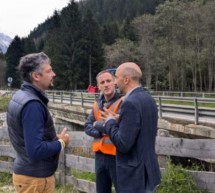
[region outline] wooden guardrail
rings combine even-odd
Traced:
[[[67,150],[61,153],[59,164],[59,168],[55,175],[61,184],[72,184],[76,186],[76,188],[82,192],[91,193],[96,193],[95,183],[88,181],[75,178],[72,174],[71,170],[78,170],[90,172],[94,172],[94,159],[92,158],[86,157],[87,152],[89,152],[91,146],[92,138],[88,136],[83,132],[77,131],[70,131],[69,133],[71,140]],[[164,137],[158,136],[156,140],[156,151],[158,155],[175,156],[203,159],[215,159],[215,139],[190,139],[180,138]],[[7,161],[0,161],[0,171],[5,172],[11,173],[12,171],[13,160],[16,156],[14,151],[10,144],[8,137],[7,128],[0,128],[0,157],[5,156],[11,158]],[[197,171],[187,171],[191,173],[199,188],[206,190],[212,193],[215,193],[215,172]],[[85,157],[83,156],[85,153]]]

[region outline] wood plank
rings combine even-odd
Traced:
[[[11,145],[0,145],[0,156],[7,156],[13,158],[17,157],[16,156],[16,154],[14,150]]]
[[[170,155],[184,157],[200,158],[205,159],[215,159],[215,140],[213,139],[186,139],[182,138],[162,137],[157,137],[156,142],[156,153],[159,155]]]
[[[13,169],[13,162],[4,161],[0,161],[0,172],[12,173],[13,172],[12,167]]]
[[[91,147],[92,141],[93,141],[93,137],[91,137],[85,134],[85,132],[79,131],[72,131],[68,132],[69,135],[71,140],[70,141],[69,147]]]
[[[156,142],[156,153],[159,155],[168,155],[184,157],[190,157],[204,159],[215,159],[215,139],[186,139],[182,138],[162,137],[157,137]],[[94,164],[94,159],[85,157],[77,156],[69,154],[65,154],[66,162],[66,167],[71,167],[71,168],[89,172],[94,172],[95,162]],[[187,171],[192,174],[198,186],[202,189],[208,190],[210,192],[215,192],[215,172],[205,172]],[[71,143],[70,141],[69,147],[73,148],[76,147],[91,147],[91,143],[93,139],[92,137],[88,136],[82,131],[70,131],[69,134],[71,138]],[[15,158],[15,152],[10,145],[0,145],[0,156],[6,156],[10,157]],[[81,191],[85,191],[87,186],[89,190],[90,188],[90,193],[94,191],[93,186],[89,185],[89,183],[82,180],[77,180],[76,184],[77,183]],[[12,172],[12,163],[10,162],[0,161],[0,171],[7,172]],[[7,128],[0,128],[0,138],[6,140],[8,139]]]
[[[71,167],[71,168],[83,171],[90,172],[94,172],[95,163],[94,159],[90,158],[84,157],[79,156],[71,155],[66,154],[66,167]]]
[[[168,155],[184,157],[190,157],[202,159],[215,159],[215,140],[213,139],[187,139],[183,138],[161,137],[157,137],[156,142],[156,153],[159,155]],[[71,131],[73,132],[69,132],[69,133],[71,140],[69,147],[91,147],[91,145],[93,138],[80,131]],[[13,151],[12,149],[7,146],[4,145],[0,147],[0,155],[5,156],[15,157],[14,149]],[[6,139],[7,137],[7,130],[5,129],[0,129],[0,137]]]
[[[215,191],[215,172],[211,172],[195,171],[188,171],[188,170],[186,171],[192,175],[194,180],[196,184],[200,189],[205,190],[209,192],[214,193]]]
[[[203,190],[213,193],[215,192],[215,173],[213,172],[207,172],[195,171],[191,171],[187,170],[187,172],[191,174],[198,187]],[[96,189],[95,182],[85,181],[87,180],[76,179],[75,177],[71,176],[66,176],[66,183],[71,184],[73,184],[78,190],[83,191],[87,193],[96,193]],[[165,173],[165,169],[163,168],[161,168],[162,175],[166,174]]]
[[[215,172],[202,171],[198,171],[184,170],[192,176],[195,183],[199,189],[204,190],[211,193],[215,193]],[[165,175],[165,168],[160,168],[162,176]]]
[[[2,127],[4,128],[0,128],[0,140],[9,140],[9,138],[8,131],[6,127]]]
[[[88,193],[96,193],[96,186],[95,182],[88,181],[86,180],[78,179],[72,176],[66,176],[66,181],[68,184],[72,184],[80,191]]]

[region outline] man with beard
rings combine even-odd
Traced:
[[[116,83],[120,92],[125,95],[121,108],[118,120],[115,116],[109,109],[104,108],[103,118],[105,121],[105,132],[110,138],[113,144],[115,144],[117,150],[116,157],[117,177],[118,193],[154,193],[156,187],[160,182],[160,171],[155,150],[155,144],[157,129],[158,113],[156,103],[152,97],[141,85],[142,72],[137,64],[129,62],[120,65],[116,71]]]
[[[45,95],[44,91],[53,86],[53,81],[56,75],[53,71],[51,66],[51,62],[48,56],[42,52],[40,53],[35,53],[29,54],[21,58],[18,68],[20,75],[23,80],[21,87],[13,96],[8,106],[7,117],[7,121],[10,140],[16,152],[16,157],[13,168],[13,183],[17,192],[20,193],[35,193],[39,192],[48,193],[53,193],[55,188],[55,183],[54,174],[57,168],[59,153],[69,144],[69,138],[65,127],[59,135],[56,135],[53,120],[47,107],[48,99]]]

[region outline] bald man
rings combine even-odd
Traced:
[[[120,115],[118,119],[110,110],[105,109],[105,113],[103,113],[103,119],[106,121],[105,126],[105,133],[108,134],[111,140],[117,149],[116,159],[117,171],[117,175],[118,193],[154,193],[157,185],[160,183],[160,171],[155,150],[155,144],[157,129],[157,125],[158,115],[156,103],[149,93],[141,86],[142,71],[136,63],[127,62],[129,63],[124,63],[119,66],[116,71],[116,83],[121,93],[126,95],[121,107]]]

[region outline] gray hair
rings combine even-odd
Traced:
[[[20,75],[20,76],[24,81],[29,82],[30,82],[31,84],[32,80],[31,76],[33,72],[43,73],[42,72],[42,65],[48,63],[46,64],[51,64],[51,60],[50,59],[45,53],[41,52],[39,53],[33,53],[26,55],[22,57],[21,58],[19,63],[18,68]]]

